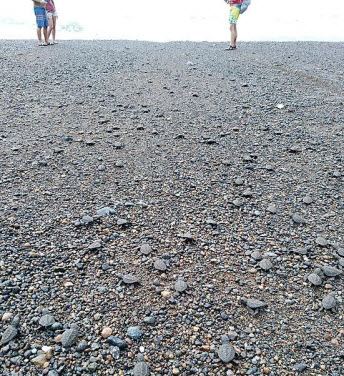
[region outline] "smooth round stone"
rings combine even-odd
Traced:
[[[149,255],[152,251],[152,249],[150,245],[148,244],[142,244],[140,248],[140,252],[145,255]]]
[[[86,350],[86,349],[90,347],[88,343],[85,341],[81,341],[76,348],[77,353],[78,352],[82,352]]]
[[[335,298],[331,295],[328,295],[323,298],[322,303],[323,308],[327,310],[331,310],[331,309],[335,308],[337,303]]]
[[[143,334],[139,327],[129,327],[127,331],[127,336],[132,339],[137,340],[139,340],[141,338]]]
[[[313,199],[309,196],[305,196],[303,199],[303,203],[307,204],[308,205],[312,203],[313,201]]]
[[[13,313],[9,312],[5,312],[2,316],[2,322],[4,322],[10,319],[13,315]]]
[[[320,286],[322,284],[322,280],[318,274],[314,273],[313,273],[308,276],[308,280],[312,285],[316,286]]]
[[[178,279],[177,282],[176,282],[174,287],[176,291],[181,293],[182,292],[186,291],[186,290],[188,287],[187,283],[182,279]]]
[[[239,207],[243,205],[243,200],[238,198],[233,201],[234,206]]]
[[[167,267],[165,263],[162,259],[157,259],[154,263],[154,268],[157,270],[162,271],[166,271]]]
[[[105,339],[111,336],[112,332],[112,329],[109,327],[104,327],[101,333],[101,336]]]
[[[264,270],[265,271],[266,271],[270,270],[273,266],[269,259],[265,259],[261,260],[259,264],[260,268]]]
[[[117,337],[111,336],[106,339],[106,343],[108,343],[112,345],[120,348],[121,349],[125,349],[127,346],[126,342],[122,339]]]

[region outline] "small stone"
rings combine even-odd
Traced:
[[[262,256],[260,252],[258,251],[254,251],[250,256],[255,260],[257,261],[262,260]]]
[[[122,279],[123,283],[131,285],[129,284],[136,284],[140,282],[138,278],[131,274],[126,274],[122,276],[119,276],[123,278]]]
[[[277,209],[275,204],[269,204],[268,208],[267,206],[267,211],[272,214],[276,214],[277,213]]]
[[[112,329],[109,327],[104,327],[101,333],[101,336],[105,339],[111,336],[112,332]]]
[[[175,375],[179,375],[180,373],[179,369],[177,368],[173,368],[172,370],[172,374]]]
[[[322,301],[322,305],[324,309],[329,310],[335,308],[337,303],[335,298],[330,294],[330,295],[325,296]]]
[[[161,294],[163,298],[168,299],[172,296],[172,293],[169,291],[162,291]]]
[[[167,267],[165,263],[162,259],[157,259],[154,263],[154,268],[157,270],[162,271],[166,271]]]
[[[31,360],[31,362],[40,367],[45,368],[45,365],[48,361],[47,357],[45,353],[41,353],[36,357]]]
[[[328,244],[327,240],[320,236],[318,237],[317,237],[315,241],[317,245],[324,247],[326,247]]]
[[[142,332],[139,328],[140,327],[129,327],[127,331],[127,336],[132,339],[137,340],[138,340],[142,337],[143,333]]]
[[[239,177],[235,179],[234,182],[235,185],[240,186],[244,184],[244,179]]]
[[[302,364],[297,364],[294,368],[296,372],[300,372],[300,373],[306,370],[309,367],[305,364],[301,363]]]
[[[118,360],[120,357],[120,348],[116,346],[112,346],[111,348],[110,346],[109,352],[112,357],[114,360]]]
[[[273,266],[269,259],[265,259],[261,260],[259,264],[260,268],[264,270],[265,271],[266,271],[270,270]]]
[[[140,248],[140,252],[145,255],[149,255],[152,251],[152,249],[150,245],[148,244],[142,244]]]
[[[234,206],[239,207],[243,205],[243,200],[239,198],[238,198],[234,200],[233,203]]]
[[[123,350],[124,349],[127,347],[127,343],[122,339],[117,337],[111,336],[107,338],[105,342],[117,347]]]
[[[126,226],[128,223],[129,222],[125,219],[119,218],[117,221],[117,225],[120,226]]]
[[[75,285],[70,281],[68,281],[64,283],[64,287],[67,288],[72,287]]]
[[[70,347],[74,345],[79,335],[79,331],[77,327],[72,327],[72,328],[65,330],[65,331],[62,335],[61,342],[63,347]]]
[[[135,366],[133,370],[133,376],[148,376],[150,373],[148,364],[144,361],[144,358],[142,354],[139,354],[138,357],[138,362]]]
[[[94,251],[92,250],[97,250],[101,248],[102,247],[101,242],[97,240],[97,241],[94,242],[88,246],[88,249]]]
[[[303,203],[307,204],[308,205],[312,203],[313,201],[313,199],[309,196],[305,196],[303,199]]]
[[[306,222],[306,220],[304,218],[297,214],[292,214],[292,219],[294,223],[299,224],[305,224]]]
[[[44,315],[40,318],[39,323],[42,326],[46,328],[51,326],[55,323],[55,319],[52,315],[48,314],[47,314],[45,315]]]
[[[185,291],[188,287],[187,283],[181,278],[179,278],[175,284],[174,287],[177,292],[181,293]]]
[[[106,216],[111,214],[115,214],[115,209],[114,209],[110,207],[104,207],[102,208],[97,210],[97,212],[96,212],[98,216]]]
[[[9,312],[5,312],[2,316],[2,322],[4,322],[10,319],[13,315],[13,313]]]
[[[314,273],[313,273],[308,276],[308,280],[312,285],[316,286],[320,286],[322,284],[322,280],[318,274]]]

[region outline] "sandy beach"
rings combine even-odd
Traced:
[[[200,376],[263,375],[279,376],[306,375],[339,376],[343,374],[344,348],[343,272],[344,262],[344,48],[342,43],[240,43],[238,51],[224,51],[225,43],[102,41],[63,41],[59,45],[38,48],[35,41],[1,41],[0,46],[0,373],[5,376],[57,375],[196,375]],[[228,363],[223,356],[223,349],[234,353]],[[224,348],[219,350],[225,334]]]

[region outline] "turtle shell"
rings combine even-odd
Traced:
[[[251,308],[252,309],[257,309],[262,308],[266,306],[266,303],[263,302],[259,300],[255,299],[248,299],[246,303],[247,307]]]
[[[150,245],[146,243],[144,244],[142,244],[140,248],[140,252],[145,255],[149,255],[152,251],[152,249]]]
[[[77,327],[73,327],[73,328],[65,330],[65,331],[62,335],[62,337],[61,342],[63,347],[71,347],[76,341],[79,335],[79,332]]]
[[[4,332],[1,339],[1,344],[3,345],[8,343],[16,337],[18,333],[18,331],[16,327],[10,324]]]
[[[52,326],[55,322],[55,318],[51,315],[49,314],[45,314],[47,315],[44,315],[40,318],[39,323],[41,326],[46,327]]]
[[[122,279],[125,284],[132,284],[139,283],[139,279],[133,275],[131,274],[126,274],[124,275],[123,275]]]
[[[331,295],[328,295],[324,297],[322,301],[322,305],[324,309],[329,310],[335,308],[335,307],[337,303],[335,298]]]
[[[178,279],[174,286],[176,291],[179,292],[183,292],[187,289],[188,285],[187,284],[184,280],[180,279]]]
[[[219,347],[218,352],[218,356],[222,362],[227,363],[231,362],[234,359],[235,355],[235,351],[233,347],[227,343],[224,343]]]

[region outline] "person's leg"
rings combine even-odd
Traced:
[[[56,42],[56,24],[57,18],[55,15],[53,18],[53,28],[52,33],[53,41],[54,45]]]
[[[236,47],[237,35],[237,28],[236,24],[230,24],[231,38],[231,45],[232,47]]]
[[[49,24],[48,33],[48,41],[50,38],[50,36],[52,32],[54,27],[53,22],[53,18],[51,17],[49,18],[48,19]],[[54,41],[54,37],[53,35],[53,39]]]
[[[43,33],[45,41],[45,44],[48,44],[48,27],[44,27],[43,29]]]
[[[42,35],[41,30],[42,32],[41,28],[42,29],[41,27],[37,27],[37,36],[40,46],[42,43]]]

